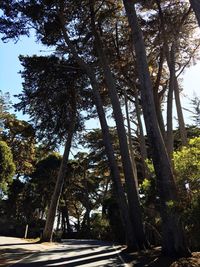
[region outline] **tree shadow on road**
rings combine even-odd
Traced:
[[[100,251],[96,251],[75,256],[66,255],[69,254],[69,250],[64,249],[45,251],[47,252],[40,252],[33,255],[26,260],[17,264],[13,265],[13,267],[23,267],[27,266],[34,267],[41,267],[46,266],[50,267],[57,266],[61,267],[65,266],[72,267],[85,265],[83,266],[89,266],[87,265],[98,267],[98,266],[117,267],[123,266],[122,262],[121,261],[117,255],[117,251],[113,248],[111,248],[106,251],[104,250]],[[54,255],[55,258],[57,253],[59,255],[60,252],[64,252],[64,256],[53,259],[50,259],[48,256]],[[77,253],[80,249],[74,249],[70,250]],[[43,260],[46,256],[47,260]],[[104,265],[105,260],[106,264]]]
[[[8,266],[26,256],[30,255],[36,251],[30,250],[28,250],[20,248],[5,248],[0,250],[0,266]]]
[[[9,244],[5,243],[6,244],[0,244],[0,247],[11,246],[25,245],[32,245],[40,243],[38,242],[24,242],[20,243],[13,243]]]

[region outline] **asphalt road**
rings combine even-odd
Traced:
[[[125,264],[119,254],[121,250],[120,246],[114,246],[110,243],[100,241],[92,240],[66,240],[59,244],[55,247],[44,251],[36,252],[27,256],[21,260],[14,264],[9,266],[16,267],[23,267],[27,266],[34,267],[41,267],[45,266],[52,267],[56,266],[61,267],[67,266],[70,267],[101,267],[105,266],[108,267],[115,267],[130,266]]]

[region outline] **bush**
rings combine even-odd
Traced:
[[[1,141],[0,142],[0,187],[2,191],[1,193],[6,193],[9,184],[11,184],[13,177],[15,173],[15,165],[13,161],[13,156],[11,150],[6,143],[7,142]]]

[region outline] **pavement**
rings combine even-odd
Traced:
[[[0,237],[0,267],[26,267],[30,266],[34,267],[47,266],[52,267],[57,266],[61,267],[65,266],[72,267],[104,267],[102,266],[110,267],[114,267],[131,266],[124,262],[120,255],[122,247],[118,245],[114,245],[109,242],[100,241],[96,240],[64,240],[60,243],[45,243],[39,244],[27,241],[23,239],[8,237]]]
[[[0,267],[6,267],[11,266],[15,263],[24,258],[29,256],[34,253],[38,253],[39,252],[48,250],[52,248],[54,248],[58,245],[55,243],[42,243],[40,244],[35,242],[34,239],[31,243],[31,240],[27,241],[27,240],[21,238],[9,237],[0,236]]]

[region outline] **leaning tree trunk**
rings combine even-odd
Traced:
[[[180,94],[178,82],[177,77],[175,77],[175,85],[174,90],[175,100],[177,112],[179,127],[180,134],[182,146],[187,146],[188,142],[187,141],[187,133],[184,120],[182,109],[180,98]]]
[[[175,71],[175,45],[173,44],[170,52],[168,51],[169,56],[170,54],[170,58],[167,57],[167,63],[170,70],[170,86],[169,90],[173,89],[175,97],[175,101],[176,105],[177,113],[179,128],[181,140],[182,145],[185,146],[187,145],[187,132],[185,126],[183,114],[181,105],[179,87],[178,82]],[[172,130],[171,132],[171,145],[173,145],[172,142],[172,138],[173,138],[172,134]],[[170,146],[168,152],[172,154],[172,147],[170,152],[170,150]],[[169,49],[168,46],[166,44],[166,49],[170,50]]]
[[[164,143],[161,132],[158,125],[155,108],[152,89],[152,85],[149,72],[146,55],[145,47],[141,30],[137,18],[134,1],[130,0],[123,0],[129,23],[133,37],[133,42],[135,49],[138,72],[141,88],[142,105],[147,132],[148,137],[152,148],[152,154],[153,162],[156,174],[160,198],[160,212],[162,219],[162,249],[165,254],[170,256],[175,255],[188,255],[189,251],[185,241],[185,237],[178,212],[176,207],[170,208],[170,203],[175,206],[177,202],[177,193],[172,170],[167,152]]]
[[[187,134],[185,126],[183,114],[180,99],[179,87],[178,82],[175,71],[175,45],[173,44],[170,52],[167,53],[170,55],[170,58],[167,58],[167,63],[170,70],[170,80],[168,96],[171,97],[170,102],[169,112],[170,114],[168,119],[167,122],[167,137],[168,137],[166,141],[167,146],[170,157],[172,157],[173,147],[173,138],[172,119],[172,93],[169,92],[173,91],[174,93],[176,106],[178,119],[179,128],[181,140],[182,145],[185,146],[187,145]],[[166,44],[166,49],[170,50],[169,49],[168,46]],[[169,125],[170,126],[170,130],[168,128]],[[169,133],[168,134],[168,130],[169,130]]]
[[[147,245],[146,237],[145,237],[141,211],[140,206],[139,197],[138,197],[136,185],[130,157],[129,155],[129,151],[123,117],[119,100],[115,81],[105,55],[102,44],[101,39],[97,31],[95,26],[93,6],[91,4],[91,11],[92,29],[95,39],[95,46],[101,66],[103,70],[104,76],[108,90],[109,95],[111,100],[113,111],[116,124],[119,142],[121,159],[122,161],[124,175],[125,179],[127,194],[129,209],[131,220],[134,226],[134,231],[137,243],[139,248],[142,249],[146,247]]]
[[[47,219],[45,225],[45,226],[41,240],[43,242],[51,242],[52,240],[53,233],[53,229],[55,218],[56,213],[62,191],[63,186],[65,177],[66,177],[66,171],[68,160],[70,150],[74,132],[76,121],[76,99],[75,92],[73,91],[74,93],[72,106],[71,121],[69,128],[63,156],[58,175],[54,191],[51,200],[50,207],[48,211]]]
[[[193,9],[197,19],[199,26],[200,28],[200,1],[198,0],[190,0],[190,1],[192,8]]]
[[[161,100],[163,95],[165,91],[165,89],[162,90],[162,92],[159,92],[159,87],[162,76],[163,67],[164,61],[164,48],[162,47],[160,51],[160,57],[158,65],[158,71],[154,87],[153,88],[154,101],[156,110],[157,117],[159,125],[163,137],[165,140],[165,128],[162,111],[161,106]]]
[[[172,159],[174,143],[173,128],[173,94],[175,90],[174,87],[175,89],[175,47],[174,42],[171,47],[170,56],[170,60],[167,60],[170,73],[170,77],[168,93],[167,98],[167,130],[166,139],[165,141],[168,153],[170,160]]]
[[[143,168],[143,178],[148,178],[149,176],[149,172],[146,161],[147,157],[147,149],[145,139],[142,122],[141,117],[141,110],[138,97],[138,92],[136,88],[135,90],[135,106],[137,119],[138,123],[138,127],[139,131],[138,135],[140,150],[141,159]]]
[[[176,26],[177,28],[176,32],[176,36],[174,36],[174,40],[172,43],[171,52],[169,49],[166,30],[165,29],[165,22],[160,2],[159,0],[156,0],[157,5],[159,14],[162,31],[163,38],[164,42],[164,49],[168,67],[170,71],[170,83],[168,96],[172,95],[172,91],[174,92],[178,118],[180,134],[181,138],[182,145],[187,145],[187,133],[185,127],[183,115],[180,100],[177,78],[175,72],[175,54],[177,49],[177,45],[176,44],[180,34],[182,28],[185,22],[191,11],[191,7],[184,13],[180,21]],[[169,155],[172,154],[172,147],[173,139],[172,141],[173,136],[172,131],[172,121],[171,123],[169,122],[169,130],[167,134],[169,138],[168,137],[166,141]],[[169,121],[172,114],[172,109],[171,112],[172,107],[172,105],[168,110],[170,114],[169,115]]]
[[[139,192],[138,179],[136,163],[135,158],[135,154],[133,149],[133,145],[131,131],[131,127],[129,115],[128,104],[128,99],[126,90],[124,90],[125,109],[126,115],[127,124],[128,132],[128,143],[130,155],[131,163],[132,163],[132,167],[134,175],[135,182],[137,193]]]
[[[120,177],[120,175],[117,163],[114,154],[114,152],[108,127],[105,116],[101,99],[98,88],[98,84],[95,77],[94,73],[92,73],[92,70],[87,70],[89,71],[88,76],[90,77],[91,85],[92,85],[94,98],[101,126],[104,144],[105,146],[107,157],[108,157],[109,165],[111,171],[111,175],[117,195],[118,207],[119,205],[121,219],[123,224],[126,236],[126,240],[127,244],[129,250],[134,250],[138,249],[138,245],[135,238],[134,227],[131,222],[129,213],[129,209],[125,196],[123,188]]]
[[[101,126],[102,134],[107,156],[108,158],[111,175],[115,189],[117,193],[117,199],[120,211],[120,215],[123,225],[126,236],[126,241],[127,245],[130,250],[134,250],[138,248],[137,245],[134,234],[134,229],[131,223],[128,206],[124,192],[120,177],[118,166],[115,158],[114,153],[113,147],[111,142],[111,138],[104,111],[101,98],[99,91],[99,86],[96,77],[95,73],[91,67],[79,56],[74,46],[70,40],[67,33],[65,26],[64,19],[61,12],[59,17],[62,27],[63,38],[66,43],[67,47],[83,71],[85,71],[89,78],[93,91],[93,96]]]

